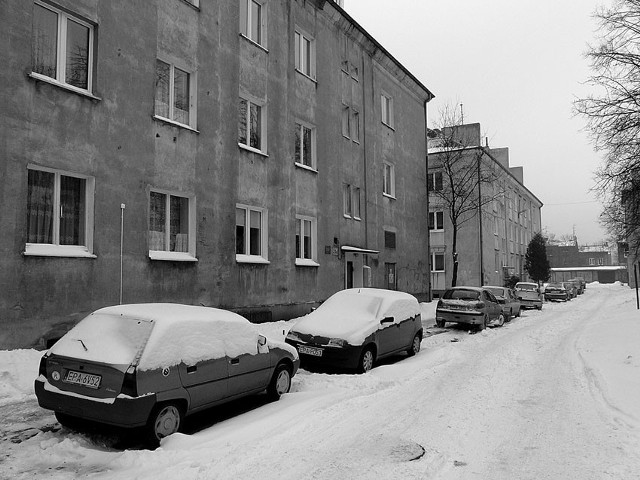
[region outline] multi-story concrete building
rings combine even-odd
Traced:
[[[109,304],[164,301],[222,307],[241,312],[257,322],[300,315],[341,288],[365,285],[400,289],[427,298],[429,290],[426,193],[426,104],[433,94],[334,2],[319,0],[151,0],[140,2],[121,0],[7,0],[0,3],[0,84],[0,187],[0,348],[45,344],[90,311]]]
[[[447,288],[451,286],[453,266],[453,231],[447,203],[442,194],[446,189],[446,167],[454,155],[459,175],[467,177],[469,191],[457,191],[458,202],[466,202],[473,207],[460,215],[457,242],[458,275],[456,285],[502,285],[511,275],[517,275],[524,281],[527,277],[523,269],[527,246],[534,234],[541,230],[541,202],[523,183],[523,167],[510,167],[508,148],[491,148],[483,146],[480,123],[456,126],[447,131],[431,131],[429,137],[429,167],[428,171],[431,265],[431,282],[434,296],[438,296]],[[448,146],[443,148],[442,135],[449,137]]]

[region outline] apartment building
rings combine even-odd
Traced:
[[[429,167],[428,172],[431,281],[434,296],[438,296],[451,286],[453,267],[453,231],[450,210],[450,195],[457,195],[458,210],[457,253],[458,268],[456,285],[503,285],[506,279],[515,274],[524,281],[527,277],[524,267],[526,250],[533,235],[541,230],[541,202],[524,184],[522,167],[511,167],[508,148],[490,148],[482,143],[481,124],[476,123],[429,131]],[[447,165],[453,166],[458,186],[454,194],[447,186]],[[464,181],[468,187],[459,187]]]
[[[291,318],[303,314],[336,291],[353,285],[400,289],[426,299],[430,282],[426,186],[426,104],[433,94],[333,1],[309,0],[109,0],[7,0],[0,3],[1,79],[0,102],[0,201],[0,349],[48,344],[90,311],[116,303],[175,302],[228,308],[258,322]]]

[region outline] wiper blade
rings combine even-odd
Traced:
[[[77,341],[79,341],[82,345],[85,351],[88,351],[88,349],[83,341],[84,340],[78,339],[74,339]]]

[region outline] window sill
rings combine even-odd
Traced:
[[[241,149],[260,155],[267,158],[270,156],[265,152],[238,142],[238,145]]]
[[[386,123],[387,122],[381,121],[382,124],[386,127],[395,132],[395,128],[391,125]]]
[[[200,11],[199,2],[200,1],[198,1],[182,0],[182,2],[188,5],[198,12]]]
[[[25,246],[24,256],[58,257],[81,258],[97,258],[97,256],[92,253],[85,247],[81,246],[42,244],[35,244],[27,243]]]
[[[321,265],[311,259],[306,259],[296,258],[295,263],[296,266],[307,267],[318,267]]]
[[[297,162],[295,162],[295,166],[301,169],[309,171],[317,174],[318,173],[317,169],[314,168]]]
[[[317,84],[317,80],[313,77],[307,74],[300,70],[301,69],[295,68],[296,72],[316,84]]]
[[[102,99],[92,94],[87,90],[80,89],[71,85],[60,82],[57,80],[34,72],[28,73],[28,77],[36,81],[41,81],[52,85],[68,91],[88,98],[97,101],[101,101]]]
[[[263,257],[255,255],[236,254],[236,262],[243,264],[261,264],[266,265],[271,263]]]
[[[150,260],[168,261],[189,262],[196,262],[199,260],[190,254],[191,253],[181,252],[157,251],[150,250],[148,253]]]
[[[264,46],[258,43],[244,34],[242,33],[240,33],[240,37],[243,38],[250,43],[267,53],[269,53],[268,49]]]
[[[170,125],[176,127],[191,131],[192,132],[197,134],[201,133],[198,130],[188,125],[178,122],[172,120],[167,118],[156,115],[153,115],[152,118],[156,121]]]
[[[396,200],[396,197],[393,195],[386,193],[383,192],[383,196],[392,200]]]

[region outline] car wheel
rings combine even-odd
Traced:
[[[422,338],[420,333],[417,333],[414,337],[411,345],[407,351],[408,356],[413,356],[417,354],[420,350]]]
[[[366,373],[372,369],[374,364],[375,356],[373,348],[369,346],[369,347],[364,348],[360,357],[358,367],[358,373]]]
[[[181,427],[183,416],[182,412],[178,405],[171,403],[156,405],[151,414],[147,426],[149,440],[156,444],[162,439],[178,431]]]
[[[504,325],[505,321],[505,317],[503,313],[501,313],[498,318],[497,325],[498,327],[502,327]]]
[[[487,326],[489,322],[488,316],[486,313],[483,318],[483,319],[482,323],[477,326],[478,330],[481,331],[487,328]]]
[[[504,322],[510,322],[514,315],[513,314],[512,310],[510,310],[508,314],[507,312],[504,316]]]
[[[446,323],[444,320],[436,320],[436,326],[439,328],[444,328]]]
[[[280,364],[275,370],[267,390],[268,397],[273,400],[278,400],[283,395],[290,391],[291,383],[291,372],[288,366],[284,364]]]
[[[516,316],[518,319],[521,315],[521,308],[518,308],[516,315]]]

